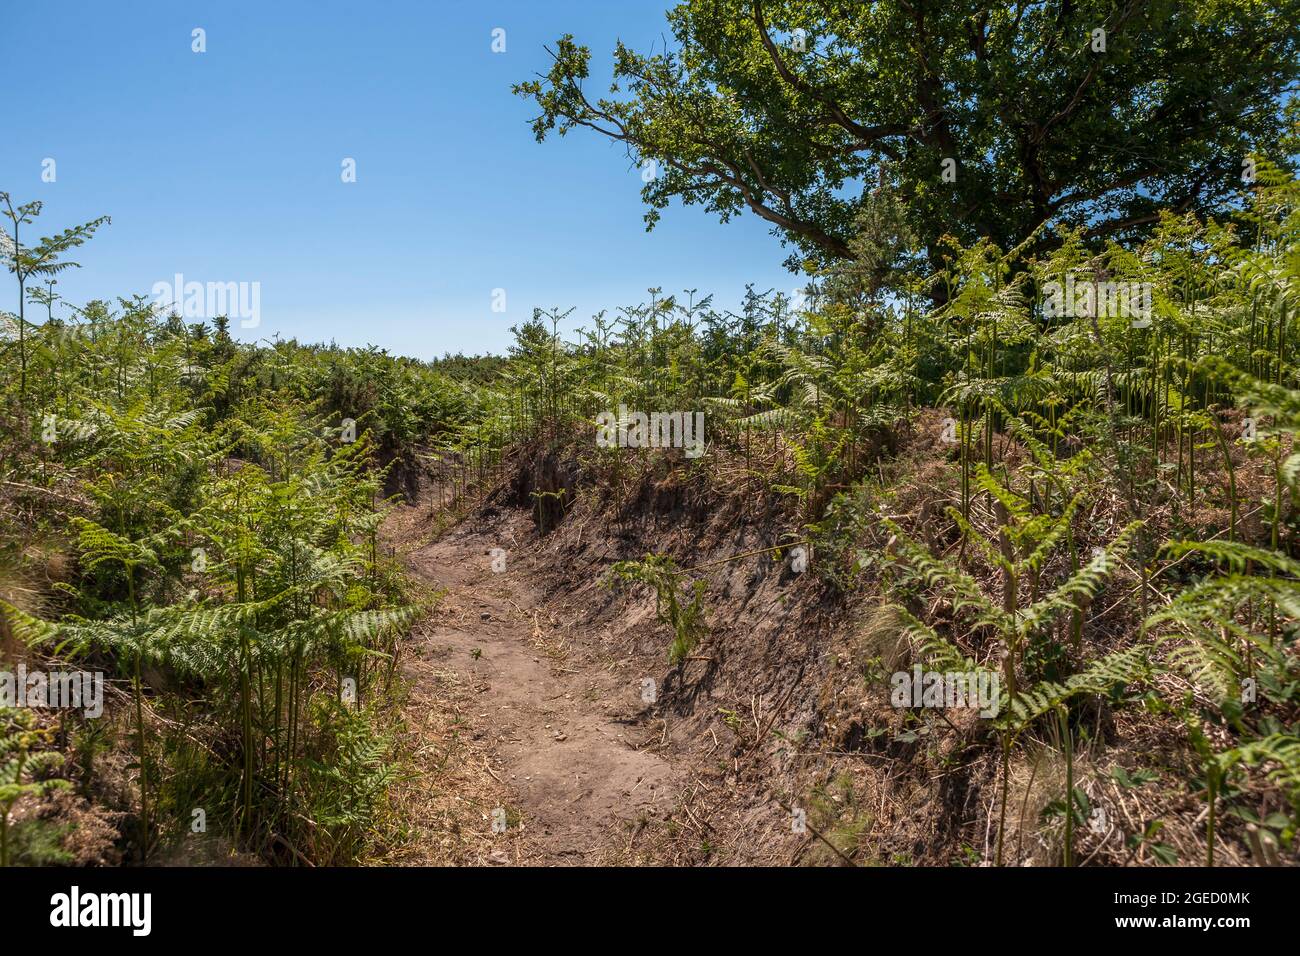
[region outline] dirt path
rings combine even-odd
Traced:
[[[489,863],[590,864],[624,859],[644,818],[665,815],[677,794],[672,766],[657,754],[635,746],[647,735],[637,716],[643,709],[639,688],[602,665],[598,655],[569,652],[585,638],[560,619],[561,610],[542,605],[534,581],[536,560],[513,545],[527,533],[527,516],[515,515],[477,524],[471,519],[429,543],[393,537],[411,576],[445,595],[419,635],[416,657],[438,663],[435,671],[413,671],[418,699],[422,680],[456,681],[468,691],[463,714],[466,729],[488,759],[488,769],[501,786],[508,831],[492,835]],[[504,570],[493,570],[493,547],[504,550]],[[419,535],[412,526],[397,529],[397,535]],[[491,832],[491,817],[480,824]]]

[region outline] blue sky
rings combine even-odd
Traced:
[[[593,50],[592,92],[605,93],[615,38],[644,51],[665,34],[664,0],[514,0],[510,2],[104,2],[81,0],[55,6],[5,3],[0,13],[8,76],[21,78],[27,95],[0,143],[0,186],[17,201],[44,200],[41,236],[106,213],[114,220],[74,257],[84,268],[63,273],[57,291],[73,302],[145,293],[180,272],[188,281],[260,282],[261,326],[234,332],[242,339],[285,337],[379,347],[428,359],[448,351],[502,351],[534,307],[577,307],[572,324],[595,311],[645,301],[649,286],[714,293],[718,305],[737,305],[747,283],[791,291],[797,283],[780,265],[786,254],[761,221],[749,214],[724,225],[698,207],[672,207],[652,234],[644,232],[639,175],[616,145],[581,131],[537,145],[527,124],[534,109],[510,93],[510,85],[546,69],[544,46],[569,31]],[[0,288],[0,309],[16,310],[16,287]],[[357,182],[340,181],[343,158],[356,159]],[[207,52],[191,52],[191,30],[205,29]],[[506,53],[492,53],[492,30],[505,29]],[[505,289],[507,312],[492,312],[492,292]],[[57,181],[42,182],[42,162],[54,158]]]

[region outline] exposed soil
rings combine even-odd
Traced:
[[[871,521],[845,546],[826,536],[803,574],[791,562],[801,522],[744,462],[715,461],[706,469],[654,457],[625,459],[617,472],[595,475],[573,450],[523,448],[452,516],[440,506],[441,484],[416,480],[416,502],[389,515],[384,534],[414,580],[443,597],[413,634],[405,668],[412,691],[406,714],[419,775],[398,798],[398,811],[422,831],[394,862],[489,864],[826,865],[992,865],[1000,819],[997,740],[972,711],[933,715],[891,705],[888,675],[914,663],[889,588],[864,571],[844,590],[825,576],[860,553],[888,548],[886,530]],[[1075,785],[1110,808],[1116,827],[1074,834],[1080,861],[1106,865],[1150,864],[1147,851],[1124,843],[1147,819],[1165,820],[1162,838],[1191,861],[1202,825],[1175,768],[1162,783],[1123,789],[1111,768],[1178,767],[1177,728],[1145,714],[1117,729],[1110,709],[1088,711],[1089,741],[1076,752]],[[941,516],[956,494],[948,449],[939,445],[935,411],[878,468],[891,493],[876,502],[937,554],[951,555],[961,543]],[[1006,862],[1045,864],[1060,860],[1060,837],[1043,813],[1066,785],[1050,737],[1024,737],[1011,764]],[[670,555],[688,579],[705,584],[707,633],[682,664],[668,663],[671,638],[648,587],[610,588],[610,566],[651,553]],[[1118,580],[1091,624],[1093,643],[1131,630],[1130,579]],[[1246,862],[1245,850],[1224,840],[1220,852],[1226,863]],[[941,619],[946,608],[938,601],[916,611]],[[493,832],[493,813],[504,808],[507,830]],[[1088,520],[1103,541],[1107,515]]]
[[[417,664],[408,669],[416,702],[439,692],[437,684],[458,683],[462,689],[463,727],[499,787],[499,808],[505,811],[506,833],[494,832],[493,806],[481,824],[491,839],[477,842],[481,862],[542,865],[606,863],[614,850],[625,851],[640,822],[670,811],[678,783],[671,763],[643,744],[645,711],[638,682],[630,681],[614,662],[603,662],[571,652],[576,621],[542,598],[535,581],[537,556],[523,556],[517,543],[532,530],[527,512],[498,513],[469,519],[430,543],[413,542],[411,535],[427,534],[432,511],[403,508],[389,520],[389,531],[412,576],[444,594],[418,635]],[[502,548],[495,565],[492,548]]]
[[[790,542],[789,521],[758,488],[721,495],[709,473],[684,475],[658,460],[624,473],[613,494],[586,482],[575,459],[524,452],[457,518],[441,508],[436,491],[423,481],[414,505],[399,506],[387,521],[384,536],[414,580],[441,596],[435,611],[414,631],[405,669],[412,690],[407,720],[421,776],[399,799],[399,810],[424,831],[421,850],[392,862],[669,865],[843,862],[813,830],[839,816],[806,803],[836,778],[824,761],[795,741],[820,736],[840,694],[830,685],[847,676],[831,639],[839,612],[812,575],[793,574],[788,550],[772,552],[773,544]],[[708,584],[708,634],[684,663],[668,663],[670,634],[657,616],[649,587],[609,588],[609,566],[653,551],[670,554]],[[792,830],[793,807],[808,806],[809,830]],[[492,832],[495,809],[506,809],[507,833]],[[539,488],[545,508],[527,505]],[[847,773],[860,777],[869,771],[860,762]]]

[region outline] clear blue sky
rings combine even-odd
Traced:
[[[615,38],[644,51],[665,34],[664,0],[511,0],[507,2],[158,2],[26,4],[5,0],[0,10],[8,76],[22,84],[22,108],[6,97],[7,131],[0,143],[0,186],[17,201],[44,199],[41,236],[106,213],[114,220],[74,257],[84,268],[64,273],[57,290],[73,302],[145,293],[180,271],[188,281],[261,282],[261,327],[234,333],[241,338],[285,337],[379,347],[428,359],[447,351],[502,351],[510,340],[509,327],[530,317],[533,306],[577,306],[574,318],[647,299],[647,287],[712,291],[718,305],[737,305],[746,282],[791,291],[798,282],[780,266],[786,254],[761,221],[748,214],[724,226],[699,207],[672,207],[652,234],[643,229],[639,171],[629,167],[620,147],[581,131],[537,145],[528,127],[531,105],[511,95],[510,85],[545,69],[544,47],[568,31],[593,49],[592,92],[605,93]],[[357,183],[340,182],[342,158],[356,158]],[[191,52],[191,30],[206,29],[207,53]],[[507,290],[507,313],[490,311],[494,288]],[[2,287],[0,309],[16,310],[16,287]],[[42,160],[56,159],[57,182],[41,182]],[[506,53],[491,52],[495,27],[506,30]]]

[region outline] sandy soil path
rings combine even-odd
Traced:
[[[502,784],[507,833],[493,835],[490,862],[540,865],[627,862],[627,852],[645,819],[668,813],[677,792],[673,767],[655,752],[637,746],[646,735],[636,716],[643,709],[639,689],[602,667],[598,655],[568,652],[586,639],[558,616],[566,612],[541,604],[535,581],[535,560],[510,545],[528,532],[526,515],[506,515],[487,523],[470,519],[427,544],[394,540],[412,577],[445,594],[420,635],[416,656],[437,661],[440,674],[452,673],[472,693],[465,714],[468,731],[487,755],[490,772]]]

